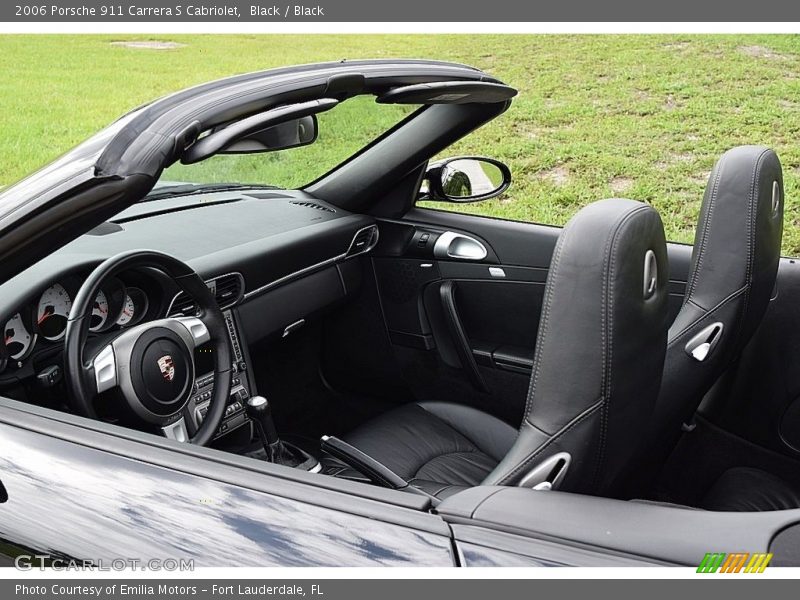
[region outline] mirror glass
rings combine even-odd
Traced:
[[[448,199],[454,201],[467,201],[490,196],[503,188],[506,183],[505,174],[497,164],[476,158],[464,158],[449,161],[442,167],[441,176],[441,190]]]
[[[254,153],[281,150],[303,146],[313,143],[316,139],[318,134],[317,118],[312,115],[288,121],[256,132],[239,140],[218,154],[231,154]]]

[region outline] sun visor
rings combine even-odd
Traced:
[[[485,82],[449,81],[418,84],[394,88],[376,98],[376,103],[387,104],[455,104],[478,103],[482,104],[506,102],[518,93],[514,88],[497,83]]]

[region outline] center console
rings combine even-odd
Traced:
[[[216,439],[250,423],[245,411],[246,402],[253,394],[255,389],[248,369],[247,345],[240,342],[241,337],[233,310],[223,311],[228,330],[233,357],[231,390],[223,419],[214,437]],[[196,348],[195,355],[196,377],[191,397],[187,406],[191,423],[187,423],[191,435],[199,428],[207,413],[211,399],[214,380],[212,351],[210,343]]]
[[[248,349],[240,330],[235,309],[230,308],[223,310],[232,353],[232,383],[223,418],[214,436],[215,440],[239,430],[242,435],[231,439],[245,438],[247,444],[252,448],[252,434],[255,433],[256,449],[245,451],[245,455],[273,463],[314,472],[318,472],[322,468],[318,460],[293,444],[280,440],[272,419],[270,406],[266,398],[257,395],[251,372],[248,368],[249,358]],[[196,377],[187,407],[186,424],[189,435],[194,435],[200,427],[207,415],[212,398],[214,381],[214,359],[212,346],[209,342],[196,348],[194,357]]]

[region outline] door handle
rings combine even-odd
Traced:
[[[703,362],[711,353],[721,338],[724,325],[720,322],[716,322],[706,327],[693,337],[687,343],[685,347],[685,352],[699,362]]]
[[[463,369],[474,388],[482,392],[488,392],[488,388],[478,368],[468,339],[456,307],[455,298],[456,282],[449,280],[442,283],[440,287],[440,296],[445,320],[457,354]]]
[[[437,238],[434,247],[434,257],[441,259],[451,259],[477,261],[483,260],[488,254],[486,247],[479,241],[466,235],[450,231],[446,231]]]

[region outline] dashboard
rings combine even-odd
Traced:
[[[218,436],[244,425],[243,402],[255,392],[253,376],[248,367],[248,347],[270,338],[279,339],[355,294],[363,277],[360,260],[350,260],[372,250],[380,236],[374,217],[350,213],[300,191],[240,190],[202,193],[140,202],[47,256],[0,285],[0,317],[4,338],[0,346],[0,395],[69,411],[63,379],[63,356],[67,319],[75,296],[90,273],[103,261],[122,252],[147,249],[172,255],[188,264],[211,288],[225,317],[234,355],[232,392]],[[102,346],[126,328],[162,317],[194,314],[192,300],[181,295],[177,284],[162,272],[147,267],[127,270],[103,282],[95,299],[87,345]],[[203,349],[195,357],[197,375],[187,410],[190,433],[205,419],[213,378]],[[95,408],[109,408],[114,403],[98,401]]]

